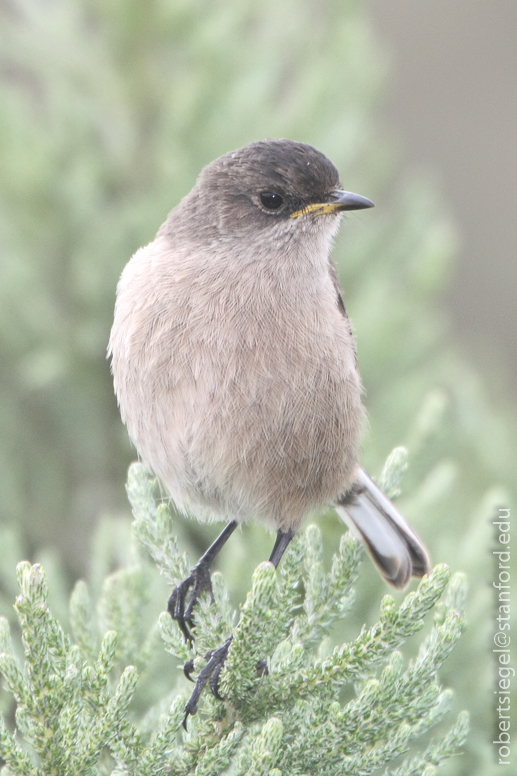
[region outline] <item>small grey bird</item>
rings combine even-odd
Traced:
[[[169,611],[188,639],[192,639],[193,609],[201,590],[211,590],[209,564],[239,523],[255,519],[278,532],[270,560],[276,566],[307,514],[331,504],[364,544],[386,580],[399,589],[429,570],[429,558],[420,540],[391,502],[359,466],[359,443],[365,415],[353,336],[330,251],[344,211],[373,207],[372,201],[342,189],[336,167],[312,146],[289,140],[255,142],[216,160],[203,169],[194,188],[171,212],[153,242],[137,251],[125,268],[118,285],[114,321],[109,345],[114,383],[122,418],[143,462],[159,476],[178,509],[201,520],[221,520],[229,523],[187,578],[169,597]]]

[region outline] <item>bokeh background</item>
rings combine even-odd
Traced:
[[[401,507],[429,545],[433,557],[469,574],[469,630],[444,672],[444,683],[457,689],[456,710],[468,707],[475,725],[466,756],[448,764],[448,773],[495,773],[492,739],[493,666],[490,645],[494,612],[491,521],[498,506],[514,506],[517,465],[517,424],[512,398],[515,317],[512,313],[515,283],[513,195],[511,124],[516,68],[508,64],[515,53],[507,41],[515,11],[509,4],[415,4],[321,0],[245,3],[238,0],[47,0],[3,0],[0,6],[0,506],[2,525],[15,527],[24,555],[34,558],[51,549],[61,560],[63,586],[89,570],[94,528],[102,514],[129,519],[124,487],[127,466],[134,457],[118,415],[105,355],[118,276],[132,253],[152,238],[169,211],[192,186],[201,167],[228,150],[263,137],[290,137],[316,145],[337,164],[345,187],[375,199],[376,210],[348,216],[334,251],[355,330],[371,425],[364,442],[364,463],[376,477],[394,445],[409,447],[409,470],[402,484]],[[249,526],[220,560],[228,582],[242,600],[254,565],[268,555],[271,536]],[[350,628],[375,621],[384,587],[366,563]],[[195,556],[218,528],[177,521]],[[333,515],[320,517],[330,554],[342,529]],[[0,542],[1,575],[13,573],[2,564],[6,541]],[[484,63],[498,71],[489,77]]]
[[[439,183],[447,207],[459,229],[460,245],[443,299],[454,331],[468,350],[470,357],[486,375],[491,368],[500,374],[507,391],[517,389],[517,316],[515,312],[517,293],[517,221],[514,216],[517,199],[517,182],[513,162],[517,140],[517,47],[514,40],[517,27],[517,5],[511,0],[499,0],[495,3],[437,0],[431,3],[420,0],[408,3],[403,0],[366,0],[368,14],[389,62],[390,72],[378,115],[398,146],[403,167],[419,169]]]

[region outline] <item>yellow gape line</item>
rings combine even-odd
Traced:
[[[303,208],[292,213],[291,212],[290,218],[294,219],[309,213],[314,213],[317,215],[332,214],[341,209],[340,203],[315,203],[309,204]]]

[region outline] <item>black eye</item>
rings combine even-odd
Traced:
[[[280,194],[270,191],[265,191],[260,194],[260,200],[265,209],[272,211],[278,210],[282,207],[283,203],[283,198]]]

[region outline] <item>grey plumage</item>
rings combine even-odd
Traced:
[[[430,567],[424,547],[404,519],[359,468],[359,445],[364,416],[354,340],[330,252],[343,210],[371,206],[370,201],[341,191],[337,169],[313,147],[285,140],[258,142],[222,157],[204,169],[191,193],[172,211],[153,242],[137,251],[123,272],[118,287],[114,321],[109,344],[115,388],[124,422],[143,461],[160,477],[178,508],[198,518],[240,522],[255,519],[282,532],[295,532],[309,513],[331,503],[351,522],[389,582],[402,587],[412,574],[420,577]]]

